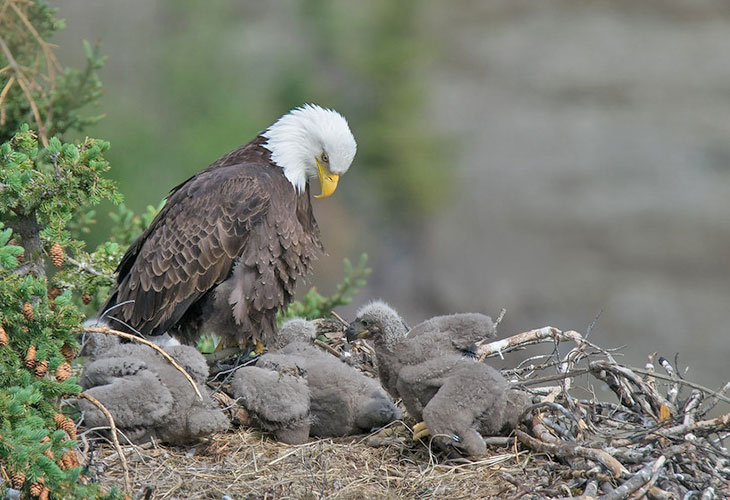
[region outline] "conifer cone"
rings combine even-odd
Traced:
[[[53,286],[48,289],[47,294],[49,300],[53,300],[59,296],[61,295],[61,290],[57,287]]]
[[[51,261],[54,266],[59,267],[64,263],[65,258],[65,254],[63,249],[59,243],[54,243],[49,252],[50,257]]]
[[[54,458],[51,450],[50,448],[44,451],[44,455],[45,455],[52,460]],[[44,444],[50,442],[50,438],[47,436],[46,436],[41,440],[41,444]]]
[[[15,472],[11,477],[11,481],[15,489],[21,489],[23,485],[25,482],[25,475],[21,472]]]
[[[91,302],[92,298],[90,294],[86,293],[84,293],[81,298],[84,305],[88,305]]]
[[[61,347],[60,351],[66,360],[69,363],[75,359],[76,355],[73,349],[70,345],[66,344],[65,344]]]
[[[43,491],[44,485],[42,480],[39,480],[35,482],[30,486],[29,491],[32,496],[39,497]]]
[[[49,500],[50,490],[46,487],[44,486],[38,498],[40,499],[38,500]]]
[[[76,428],[73,420],[58,412],[54,417],[54,422],[57,428],[65,430],[71,439],[76,439],[77,435],[76,432]]]
[[[72,449],[67,452],[64,456],[64,460],[66,464],[67,468],[71,468],[78,467],[80,464],[76,454],[75,450]]]
[[[32,305],[28,302],[26,302],[23,306],[22,313],[25,318],[27,321],[32,322],[34,318],[34,313]]]
[[[63,428],[64,425],[66,420],[66,416],[62,414],[58,413],[54,415],[54,422],[57,428],[59,429]]]
[[[1,325],[0,328],[0,346],[5,346],[7,345],[9,340],[8,339],[7,334],[5,330]]]
[[[38,378],[43,377],[47,374],[48,370],[48,361],[46,360],[42,360],[38,362],[37,361],[35,368],[35,374]]]
[[[35,367],[36,363],[36,347],[32,344],[28,349],[27,353],[25,357],[25,364],[28,369],[32,369]]]
[[[55,377],[57,381],[63,382],[71,376],[71,367],[68,362],[64,362],[58,367],[55,373]]]

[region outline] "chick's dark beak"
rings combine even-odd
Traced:
[[[353,340],[365,338],[369,334],[369,330],[365,329],[358,321],[352,321],[348,327],[345,332],[346,337],[348,342],[352,342]]]

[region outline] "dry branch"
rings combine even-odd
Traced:
[[[630,479],[625,482],[620,486],[612,491],[598,498],[598,500],[621,500],[626,499],[630,495],[641,488],[649,489],[657,479],[659,473],[664,465],[666,459],[662,454],[653,462],[649,463],[644,467]]]
[[[515,433],[520,441],[534,451],[542,453],[548,453],[556,457],[563,458],[571,458],[578,457],[587,458],[599,462],[611,472],[613,476],[618,478],[623,474],[628,474],[628,472],[620,462],[604,451],[596,449],[565,442],[557,443],[547,443],[532,437],[520,430],[516,430]]]
[[[131,491],[132,487],[129,475],[129,471],[126,459],[117,437],[117,428],[112,415],[97,399],[85,392],[81,392],[76,397],[87,400],[97,407],[106,417],[109,423],[111,430],[111,438],[115,448],[119,456],[123,469],[125,488],[127,491]]]

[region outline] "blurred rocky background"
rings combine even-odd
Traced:
[[[730,287],[730,3],[723,0],[647,1],[508,0],[441,2],[390,0],[341,2],[333,0],[267,2],[223,0],[208,3],[189,0],[102,2],[66,0],[58,4],[68,27],[57,39],[62,63],[83,66],[79,39],[100,40],[109,60],[100,74],[107,90],[101,105],[106,116],[90,134],[111,141],[110,162],[128,205],[136,211],[158,204],[170,188],[250,138],[292,107],[308,101],[335,108],[347,117],[360,146],[357,158],[334,197],[314,203],[328,251],[311,282],[327,293],[342,276],[342,258],[368,253],[374,271],[368,286],[344,314],[373,297],[388,300],[412,323],[441,312],[508,310],[499,332],[503,336],[547,325],[584,332],[600,312],[590,338],[604,347],[624,346],[625,362],[641,366],[654,350],[686,367],[692,380],[715,387],[728,379]],[[109,237],[101,220],[92,244]],[[130,149],[145,156],[145,163],[130,163]]]

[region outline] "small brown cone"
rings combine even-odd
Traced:
[[[39,480],[30,485],[29,491],[32,496],[39,497],[43,491],[44,485],[42,480]]]
[[[83,294],[81,298],[84,305],[87,305],[91,302],[92,298],[90,294],[86,293],[84,294]]]
[[[49,300],[54,300],[59,296],[60,296],[62,292],[61,291],[58,287],[53,286],[48,289],[47,294]]]
[[[64,456],[64,460],[66,464],[67,468],[69,468],[78,467],[80,464],[76,454],[75,450],[69,450]]]
[[[25,482],[26,476],[21,472],[15,472],[11,477],[11,481],[15,489],[21,489]]]
[[[70,345],[66,344],[65,344],[61,347],[60,351],[62,355],[63,355],[67,362],[71,362],[75,359],[76,355],[73,349]]]
[[[9,340],[8,339],[7,334],[5,330],[1,325],[0,328],[0,346],[5,346],[7,345]]]
[[[28,349],[27,353],[25,357],[25,364],[28,369],[32,369],[35,367],[36,363],[36,347],[32,344]]]
[[[57,381],[63,382],[71,376],[71,367],[68,362],[64,362],[56,369],[55,373],[55,377]]]
[[[65,254],[63,249],[59,243],[54,243],[49,252],[50,258],[54,266],[59,267],[64,263],[65,258]]]
[[[44,486],[38,498],[40,499],[38,500],[49,500],[50,490],[46,487]]]
[[[35,367],[35,375],[38,377],[43,377],[47,374],[48,370],[48,361],[46,360],[42,360],[38,362],[37,363]]]
[[[30,322],[34,320],[34,311],[32,306],[29,302],[25,302],[23,306],[22,313],[26,320]]]
[[[57,428],[65,430],[71,439],[76,439],[77,437],[76,428],[73,420],[69,418],[62,414],[59,413],[54,416],[54,422]]]

